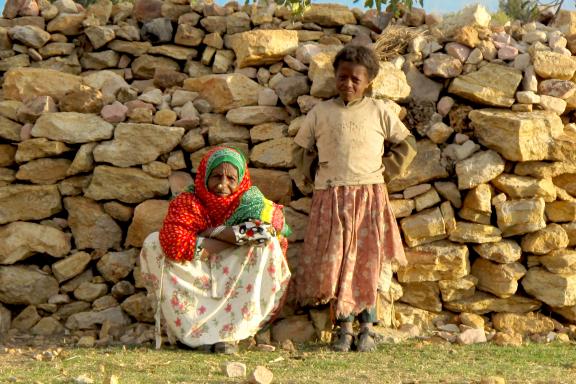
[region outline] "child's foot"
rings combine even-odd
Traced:
[[[238,352],[238,347],[237,345],[233,343],[223,342],[219,342],[214,344],[214,353],[230,354],[234,354]]]
[[[374,340],[375,334],[368,329],[362,329],[358,335],[358,340],[356,346],[358,352],[370,352],[376,350],[376,344]]]
[[[353,333],[341,327],[338,332],[338,338],[332,345],[332,350],[339,352],[347,352],[351,349],[354,337]]]

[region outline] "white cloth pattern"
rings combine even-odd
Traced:
[[[252,246],[248,245],[233,247],[211,256],[209,261],[196,260],[179,263],[166,258],[159,243],[157,231],[146,238],[140,255],[142,273],[146,282],[149,294],[153,294],[159,301],[162,316],[167,326],[168,333],[174,335],[183,343],[192,347],[220,342],[229,342],[238,341],[254,335],[269,321],[279,308],[287,288],[290,277],[290,272],[277,238],[273,238],[264,246]]]

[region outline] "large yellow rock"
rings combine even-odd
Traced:
[[[554,201],[546,204],[545,212],[547,217],[549,221],[556,222],[569,222],[576,221],[576,201]]]
[[[268,64],[280,61],[285,56],[294,52],[298,46],[298,32],[289,30],[253,30],[235,34],[230,36],[230,44],[236,55],[238,68],[257,65]]]
[[[552,26],[559,29],[563,34],[567,35],[571,35],[576,34],[576,12],[562,9],[564,10],[560,10],[553,20]]]
[[[556,189],[551,180],[535,178],[524,176],[520,176],[509,174],[502,174],[490,182],[498,189],[503,192],[508,196],[512,198],[523,198],[542,197],[547,202],[553,202],[556,198]]]
[[[554,330],[555,326],[554,321],[550,318],[539,313],[530,312],[525,314],[509,313],[497,313],[492,316],[493,327],[497,330],[503,332],[511,332],[518,333],[522,335],[542,334],[546,334]]]
[[[469,275],[460,279],[452,280],[439,280],[439,286],[442,296],[442,300],[445,302],[463,299],[474,296],[475,291],[478,280],[474,275]]]
[[[329,98],[338,94],[336,87],[336,84],[333,63],[337,51],[333,50],[323,52],[313,55],[310,59],[310,65],[308,73],[308,76],[312,82],[310,93],[313,96],[323,98]]]
[[[32,68],[15,68],[6,72],[3,86],[4,98],[23,101],[39,96],[50,96],[57,101],[61,98],[68,92],[80,86],[82,81],[81,77],[74,75],[50,69]]]
[[[292,195],[292,181],[289,174],[287,172],[275,170],[254,168],[250,168],[250,174],[253,185],[257,186],[267,198],[275,202],[285,205],[289,203]]]
[[[516,293],[518,286],[518,280],[522,278],[527,270],[519,263],[515,263],[503,264],[495,263],[483,258],[478,258],[472,265],[471,274],[478,278],[477,289],[491,293],[501,298],[508,298]]]
[[[440,312],[442,309],[442,303],[440,299],[440,292],[438,282],[411,282],[409,283],[402,283],[403,295],[399,300],[418,308],[433,312]]]
[[[528,294],[545,303],[553,307],[573,306],[576,305],[576,274],[555,274],[539,267],[529,269],[522,281],[522,285],[524,289]]]
[[[473,188],[487,182],[491,181],[503,172],[505,168],[505,162],[497,152],[490,150],[486,151],[481,151],[476,153],[470,157],[456,163],[455,171],[458,178],[458,189],[466,189]]]
[[[498,152],[507,160],[516,161],[543,160],[548,159],[550,148],[555,138],[559,137],[563,131],[563,124],[559,116],[551,112],[546,111],[524,112],[515,113],[508,110],[488,109],[470,111],[469,116],[473,123],[475,135],[479,139],[480,143]]]
[[[462,243],[484,243],[497,242],[501,240],[501,231],[496,227],[489,225],[465,222],[457,222],[455,228],[450,232],[449,239],[450,241]]]
[[[414,325],[423,331],[432,331],[436,330],[435,323],[440,320],[446,321],[449,315],[445,312],[437,313],[414,307],[410,305],[401,303],[394,303],[394,315],[395,319],[394,324],[397,328],[403,325]]]
[[[122,236],[122,231],[118,224],[103,209],[98,203],[84,197],[68,197],[64,199],[64,207],[68,213],[68,220],[70,228],[74,237],[75,243],[77,249],[92,249],[107,250],[111,248],[119,249]]]
[[[546,225],[544,213],[545,207],[545,201],[541,198],[527,199],[513,200],[501,202],[495,205],[497,216],[497,222],[498,226],[502,231],[502,236],[506,237],[528,233],[536,231],[545,227]]]
[[[211,75],[203,76],[195,78],[190,78],[184,81],[184,89],[200,93],[201,97],[208,101],[217,113],[221,113],[236,108],[245,106],[258,105],[258,96],[263,87],[243,74],[233,73],[234,74]]]
[[[15,176],[19,180],[26,180],[36,184],[54,184],[62,179],[66,178],[66,173],[71,163],[71,161],[67,159],[40,158],[29,162],[20,166]]]
[[[21,220],[40,220],[49,217],[62,210],[61,197],[56,185],[39,186],[25,185],[8,185],[10,186],[0,187],[0,224]]]
[[[386,62],[381,62],[379,73],[372,83],[372,96],[376,98],[382,98],[396,101],[405,100],[410,94],[411,88],[403,71],[396,68],[392,63]]]
[[[105,140],[111,138],[115,127],[101,118],[97,115],[93,114],[86,114],[74,112],[55,112],[53,113],[46,113],[42,114],[35,124],[31,131],[32,136],[37,137],[43,137],[52,140],[73,144],[85,143],[95,141]]]
[[[468,312],[478,314],[483,314],[491,312],[504,312],[523,313],[537,310],[543,305],[540,301],[516,295],[506,298],[500,298],[484,292],[478,291],[472,297],[444,303],[445,309],[456,312]]]
[[[469,191],[464,199],[462,208],[459,210],[458,215],[463,219],[482,224],[490,224],[490,219],[492,211],[491,202],[492,193],[488,184],[481,184]]]
[[[346,6],[338,4],[315,4],[306,9],[303,16],[303,21],[307,23],[315,23],[324,27],[335,27],[342,26],[346,24],[356,24],[356,19],[352,11]]]
[[[576,274],[576,251],[569,249],[563,249],[561,250],[556,250],[538,258],[538,261],[549,271],[553,273],[562,274]]]
[[[64,143],[57,141],[50,141],[44,138],[33,138],[19,143],[17,153],[16,151],[15,158],[16,162],[21,163],[40,158],[59,155],[70,150]]]
[[[560,53],[540,50],[534,53],[533,60],[534,69],[537,75],[545,79],[556,79],[571,80],[576,70],[576,60],[571,56],[567,56]]]
[[[126,246],[142,247],[142,245],[146,237],[151,233],[160,229],[162,225],[165,216],[168,210],[168,201],[162,200],[147,200],[138,205],[135,209],[131,225],[130,225],[125,243]]]
[[[406,171],[401,175],[394,179],[387,185],[390,192],[396,192],[401,191],[411,186],[448,177],[448,172],[445,166],[441,162],[441,151],[437,145],[428,140],[421,140],[417,142],[417,154],[413,161]]]
[[[445,239],[448,236],[443,216],[439,208],[432,208],[402,219],[400,223],[400,226],[406,242],[409,247],[413,247],[424,244],[433,242],[437,240]]]
[[[119,123],[115,130],[113,140],[100,143],[93,151],[93,155],[96,162],[106,162],[117,166],[124,167],[148,163],[155,160],[158,156],[169,152],[177,146],[182,138],[185,132],[184,128],[176,127],[168,127],[150,124]]]
[[[442,280],[455,280],[468,275],[470,270],[469,257],[468,259],[469,252],[467,246],[454,244],[446,241],[439,241],[430,244],[418,246],[414,248],[406,249],[406,255],[408,262],[407,266],[400,267],[398,271],[398,280],[403,283],[408,282],[437,281]]]
[[[495,64],[487,64],[477,71],[464,75],[458,77],[453,80],[448,90],[451,93],[476,103],[492,106],[503,107],[510,107],[515,101],[515,92],[522,79],[522,71],[514,68]]]
[[[522,252],[521,248],[515,241],[506,239],[495,243],[486,243],[473,246],[474,251],[484,258],[490,260],[500,263],[509,263],[517,261],[520,259]]]
[[[288,138],[280,138],[267,141],[256,145],[253,149],[250,156],[250,161],[257,166],[276,168],[290,168],[294,166],[294,160],[292,156],[292,151],[295,145],[292,139]]]
[[[119,168],[101,165],[95,168],[91,182],[85,193],[85,196],[97,200],[111,200],[115,199],[127,203],[139,203],[154,197],[168,194],[169,190],[169,183],[168,179],[161,179],[150,176],[140,169],[130,168]]]
[[[48,254],[54,257],[63,257],[70,251],[71,245],[69,236],[60,230],[49,226],[26,222],[14,222],[0,228],[0,264],[12,264],[25,259],[37,253]]]
[[[558,249],[561,249],[567,247],[569,243],[569,239],[567,233],[559,224],[551,223],[546,227],[538,231],[525,235],[522,240],[521,245],[523,251],[528,253],[541,254],[546,254]]]

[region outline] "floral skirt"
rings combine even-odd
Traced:
[[[385,184],[354,186],[340,186],[314,192],[311,211],[303,250],[299,257],[295,280],[297,302],[302,305],[314,305],[331,302],[335,305],[335,314],[337,318],[345,318],[376,306],[378,285],[389,286],[389,282],[380,282],[381,274],[389,280],[391,276],[389,265],[393,260],[401,264],[406,263],[403,246],[396,220],[391,210]]]
[[[174,262],[166,258],[160,245],[157,231],[146,238],[140,256],[141,268],[149,293],[155,296],[169,333],[185,344],[192,347],[220,342],[234,342],[253,336],[268,322],[279,309],[290,278],[290,272],[278,240],[274,239],[261,248],[247,245],[230,248],[211,256],[209,261],[200,261]]]

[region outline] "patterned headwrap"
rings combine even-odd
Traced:
[[[229,163],[233,165],[237,170],[238,174],[238,180],[242,182],[246,169],[246,161],[243,155],[238,151],[228,147],[223,147],[220,149],[215,150],[206,162],[205,183],[207,186],[208,179],[214,169],[223,163]]]
[[[233,148],[225,147],[216,147],[208,152],[201,161],[195,179],[194,186],[176,197],[171,202],[160,233],[160,243],[167,257],[176,261],[189,260],[193,259],[198,234],[209,228],[221,225],[234,225],[250,219],[260,219],[273,225],[279,233],[287,234],[281,206],[277,205],[266,199],[258,189],[252,185],[246,161],[241,153]],[[207,187],[207,180],[213,170],[222,163],[229,163],[238,168],[239,184],[235,191],[227,196],[221,196],[211,193]]]

